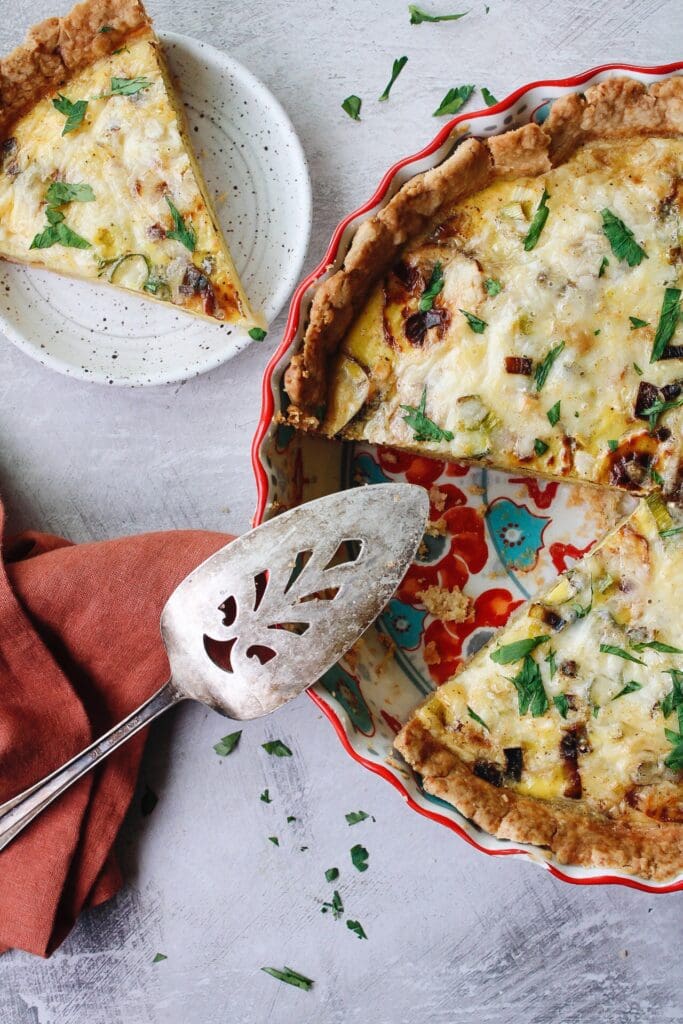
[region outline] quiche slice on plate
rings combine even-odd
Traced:
[[[396,747],[421,776],[426,792],[445,800],[484,829],[498,837],[545,847],[561,862],[630,872],[648,879],[662,880],[683,871],[683,652],[680,619],[683,602],[683,511],[669,511],[657,494],[641,501],[633,514],[545,592],[518,611],[504,629],[419,708],[397,738]]]
[[[63,18],[50,18],[30,30],[23,44],[0,62],[0,257],[122,287],[215,321],[229,322],[260,331],[221,231],[187,135],[183,112],[151,22],[139,0],[85,0]]]
[[[649,86],[621,77],[556,100],[544,125],[532,123],[484,141],[466,138],[442,164],[408,181],[378,214],[358,229],[342,267],[321,285],[315,294],[301,352],[294,356],[286,375],[290,422],[325,435],[379,443],[438,457],[479,462],[505,470],[613,486],[639,493],[660,490],[671,499],[683,496],[681,441],[683,421],[683,323],[679,322],[683,257],[680,229],[683,169],[683,78],[673,77]]]

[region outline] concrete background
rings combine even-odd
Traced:
[[[569,887],[530,864],[481,856],[444,829],[411,813],[392,789],[346,757],[327,722],[304,696],[273,719],[246,725],[238,752],[220,762],[211,747],[228,730],[225,721],[199,707],[186,708],[154,727],[141,777],[161,796],[154,814],[142,819],[136,798],[119,843],[128,885],[112,903],[87,915],[48,963],[15,952],[0,958],[0,1021],[4,1024],[215,1024],[270,1021],[285,1024],[524,1022],[528,1024],[642,1024],[682,1020],[679,977],[682,895],[651,896],[621,888]],[[405,2],[366,0],[193,1],[149,0],[158,27],[193,35],[224,48],[258,75],[285,105],[304,144],[314,181],[314,221],[307,270],[317,262],[338,219],[370,194],[389,163],[426,143],[441,123],[430,116],[448,87],[465,82],[486,85],[498,98],[533,78],[568,75],[611,60],[659,64],[682,57],[683,8],[679,0],[536,0],[490,0],[489,14],[479,0],[424,4],[439,13],[471,9],[461,22],[411,27]],[[282,316],[262,347],[256,345],[211,375],[174,387],[129,392],[83,384],[46,371],[3,340],[0,346],[0,485],[12,528],[38,527],[84,541],[153,528],[198,527],[238,532],[246,528],[255,502],[248,447],[258,414],[261,371],[283,328]],[[30,0],[19,5],[2,0],[0,52],[17,43],[30,23],[68,8],[64,0]],[[370,938],[365,943],[319,908],[332,895],[323,870],[338,865],[347,916],[360,920]],[[258,968],[287,964],[316,980],[309,994],[274,981]],[[396,56],[410,56],[389,103],[376,103]],[[365,99],[362,124],[350,121],[338,105],[353,91]],[[259,744],[277,735],[293,749],[292,759],[268,758]],[[370,852],[370,869],[361,876],[350,864],[349,848],[360,841]],[[349,828],[343,814],[360,807],[377,818]],[[258,800],[267,785],[273,803]],[[153,966],[157,951],[169,958]]]

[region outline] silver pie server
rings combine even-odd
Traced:
[[[62,767],[0,806],[0,851],[60,794],[163,712],[187,698],[203,702],[231,719],[245,720],[267,715],[308,688],[346,652],[375,619],[396,590],[416,552],[423,535],[429,507],[425,490],[411,484],[385,484],[358,488],[330,495],[290,510],[228,544],[192,571],[172,593],[161,614],[161,632],[171,666],[171,679],[133,713]]]

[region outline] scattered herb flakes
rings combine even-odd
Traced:
[[[419,408],[405,404],[399,407],[407,413],[403,419],[414,432],[414,439],[421,442],[430,441],[452,441],[454,436],[452,432],[441,428],[425,414],[427,389],[425,385],[423,390]]]
[[[553,679],[555,675],[557,670],[556,659],[556,655],[555,651],[551,649],[548,654],[543,660],[548,664],[549,668],[550,675],[550,679]]]
[[[66,204],[74,201],[89,202],[95,200],[95,195],[91,186],[86,183],[72,183],[55,181],[50,184],[45,196],[47,202],[52,206],[57,206]]]
[[[596,704],[592,704],[592,717],[596,720],[598,716],[600,711],[600,706]]]
[[[428,283],[420,298],[418,305],[418,311],[423,312],[431,310],[435,299],[442,290],[444,285],[444,281],[441,262],[437,261],[434,266]]]
[[[147,784],[140,800],[140,810],[143,817],[149,816],[155,808],[158,802],[158,796]]]
[[[490,728],[482,718],[467,704],[467,711],[470,718],[476,722],[486,730],[490,732]]]
[[[350,851],[351,860],[353,864],[359,872],[367,871],[369,854],[366,848],[359,844],[355,844]]]
[[[487,292],[491,296],[496,296],[502,291],[502,285],[497,279],[487,278],[484,283],[484,286]]]
[[[629,681],[624,686],[612,699],[613,701],[619,698],[642,689],[642,685],[636,681]]]
[[[462,85],[448,90],[444,97],[432,116],[439,116],[452,115],[456,114],[469,99],[474,91],[474,85]]]
[[[543,716],[548,707],[548,702],[538,665],[528,653],[524,658],[522,667],[516,676],[510,679],[518,693],[519,714],[523,715],[530,711],[533,718]]]
[[[642,376],[644,371],[642,370],[638,364],[634,362],[632,365],[635,372],[640,376]]]
[[[359,921],[347,919],[346,924],[348,929],[352,931],[361,939],[367,939],[367,935]]]
[[[618,447],[618,441],[615,439],[609,439],[607,442],[609,450],[612,452],[616,451]]]
[[[287,823],[291,823],[297,821],[297,820],[296,816],[290,815],[286,818]]]
[[[527,234],[524,240],[524,247],[525,251],[530,251],[535,248],[548,217],[549,213],[547,202],[549,195],[544,187],[542,195]]]
[[[270,842],[274,845],[279,847],[279,838],[276,836],[269,836],[268,838]]]
[[[128,96],[136,94],[151,87],[152,81],[144,77],[136,77],[132,79],[111,77],[110,92],[94,98],[107,98],[111,96]]]
[[[426,12],[416,5],[410,4],[408,8],[410,16],[410,24],[414,25],[418,25],[422,23],[433,23],[458,20],[466,16],[467,12],[443,15],[433,15]]]
[[[601,261],[600,266],[598,272],[598,277],[600,278],[604,276],[605,271],[609,265],[609,260],[607,257],[603,257]]]
[[[551,426],[555,426],[558,422],[560,418],[561,414],[561,402],[559,399],[546,413],[548,420]]]
[[[520,660],[524,657],[528,655],[540,645],[546,642],[550,639],[550,635],[543,635],[531,638],[526,638],[501,646],[490,655],[491,660],[498,664],[509,664]]]
[[[631,330],[635,330],[647,326],[649,326],[649,322],[643,320],[637,317],[633,316],[629,316],[629,320],[631,325]]]
[[[494,95],[490,91],[487,87],[481,87],[481,93],[487,107],[490,107],[495,105],[499,102]]]
[[[299,988],[305,991],[309,991],[313,986],[315,982],[311,979],[306,977],[290,968],[285,966],[281,971],[273,967],[262,967],[261,970],[276,979],[283,982]]]
[[[262,328],[258,327],[252,327],[248,332],[249,336],[255,341],[259,342],[264,340],[267,335],[267,331]]]
[[[645,665],[645,662],[635,657],[622,648],[614,645],[601,643],[599,647],[600,652],[613,655],[623,659],[624,660],[641,665]]]
[[[77,234],[64,223],[63,217],[50,224],[33,238],[30,249],[39,249],[48,248],[56,244],[61,244],[67,247],[82,249],[91,248],[91,243]]]
[[[660,653],[679,654],[683,654],[683,650],[672,646],[657,640],[652,640],[652,641],[632,643],[630,646],[636,651],[641,652],[646,649],[651,649]]]
[[[680,302],[681,290],[674,287],[669,287],[665,290],[659,319],[650,359],[650,364],[661,359],[675,332],[680,315]]]
[[[324,914],[331,911],[335,920],[340,919],[344,911],[342,900],[338,891],[334,889],[332,900],[328,902],[324,902],[321,908],[321,912]]]
[[[635,240],[633,232],[627,227],[621,219],[605,208],[601,212],[603,231],[609,242],[614,255],[618,260],[627,262],[630,267],[634,267],[640,264],[647,255],[644,250]]]
[[[292,756],[292,752],[281,740],[277,739],[262,744],[262,748],[270,755],[280,757]]]
[[[268,804],[272,802],[269,792],[269,790],[267,787],[260,795],[260,800],[263,802]]]
[[[242,731],[238,731],[224,736],[213,748],[217,755],[221,757],[225,757],[232,753],[239,743],[241,737]]]
[[[483,334],[488,324],[483,320],[471,313],[463,309],[458,310],[464,315],[471,330],[477,334]]]
[[[344,99],[341,105],[342,109],[347,113],[350,118],[356,121],[360,121],[360,112],[362,104],[361,98],[355,95],[351,95]]]
[[[553,696],[553,703],[561,717],[566,720],[568,715],[569,707],[568,697],[563,693]]]
[[[650,431],[653,431],[660,416],[670,409],[680,407],[683,403],[683,398],[677,400],[667,401],[657,400],[650,406],[642,410],[641,416],[648,417]]]
[[[541,439],[535,437],[534,442],[534,450],[535,454],[539,457],[543,455],[548,451],[549,445]]]
[[[166,237],[172,239],[177,240],[191,252],[195,252],[196,242],[196,235],[191,224],[187,224],[170,197],[166,195],[166,200],[170,210],[174,226],[173,230],[166,231]]]
[[[390,79],[383,92],[379,97],[379,101],[385,101],[389,99],[391,89],[402,70],[408,61],[408,56],[403,56],[394,60]]]
[[[597,329],[593,331],[594,335],[595,336],[599,336],[601,332],[601,329]]]
[[[63,95],[58,93],[58,97],[52,100],[53,107],[67,118],[62,132],[62,136],[71,133],[79,127],[83,120],[88,106],[88,100],[78,100],[73,102]]]
[[[365,812],[360,810],[355,812],[350,812],[345,815],[346,820],[349,826],[356,824],[366,819],[370,816]]]
[[[565,341],[560,341],[557,345],[550,349],[542,361],[537,365],[534,376],[536,391],[540,392],[545,384],[553,364],[564,349],[565,345]]]
[[[157,952],[152,961],[153,964],[155,964],[168,959],[167,955]]]
[[[339,869],[335,867],[331,867],[325,871],[325,878],[327,882],[332,882],[339,878]]]

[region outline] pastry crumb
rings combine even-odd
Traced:
[[[458,623],[466,621],[470,616],[472,608],[472,601],[457,587],[450,589],[437,585],[433,585],[417,593],[417,597],[421,600],[428,612],[442,621]]]

